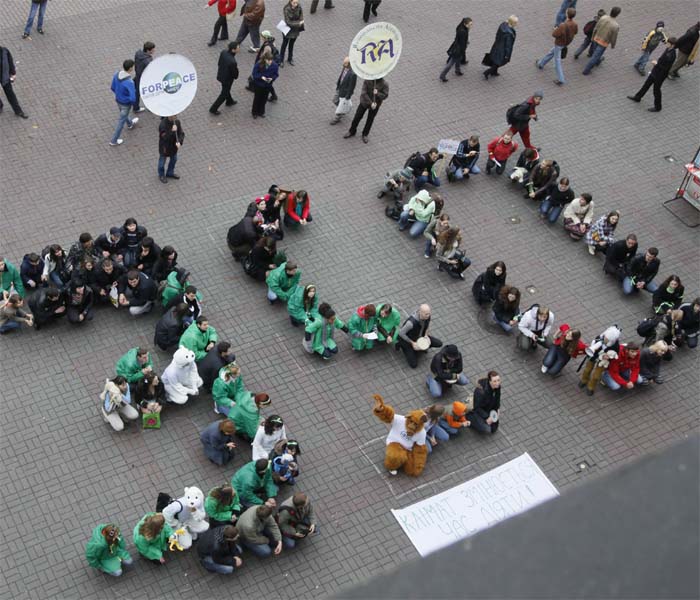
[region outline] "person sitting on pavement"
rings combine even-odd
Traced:
[[[119,280],[118,289],[118,302],[120,307],[128,307],[129,313],[133,316],[137,316],[145,314],[151,311],[156,294],[156,287],[152,279],[137,270],[131,269]]]
[[[167,279],[168,275],[173,271],[177,269],[177,262],[178,254],[174,247],[166,244],[162,249],[159,257],[154,264],[152,273],[153,273],[152,279],[157,283]]]
[[[384,342],[389,345],[395,344],[397,340],[401,317],[399,311],[389,303],[383,303],[376,306],[377,314],[377,324],[376,324],[378,339],[379,342]]]
[[[218,376],[221,368],[235,361],[236,356],[232,349],[231,343],[227,341],[221,341],[214,347],[209,350],[206,355],[197,365],[198,372],[203,381],[203,386],[207,391],[211,391],[214,382]]]
[[[552,187],[548,194],[542,202],[539,209],[540,216],[543,221],[547,221],[551,224],[556,223],[564,207],[573,201],[575,195],[570,186],[570,182],[568,177],[562,177],[557,185]]]
[[[495,168],[497,174],[501,174],[505,171],[508,159],[518,150],[518,142],[514,142],[510,133],[506,133],[501,136],[493,138],[487,145],[488,155],[488,159],[486,165],[486,173],[490,175],[492,170]]]
[[[242,566],[243,562],[241,557],[242,549],[240,545],[240,535],[238,529],[232,525],[213,527],[199,535],[196,547],[201,565],[208,571],[223,575],[230,574]]]
[[[218,335],[214,327],[210,325],[208,320],[204,315],[200,315],[193,323],[189,325],[179,340],[179,344],[194,352],[196,362],[203,360],[206,356],[207,352],[213,348],[218,340]]]
[[[53,243],[47,250],[43,257],[44,263],[44,268],[41,278],[42,282],[46,284],[52,284],[61,290],[70,282],[70,270],[65,253],[60,245]]]
[[[10,262],[0,255],[0,300],[6,300],[11,294],[16,294],[23,298],[25,293],[21,272]]]
[[[680,278],[676,275],[671,275],[661,283],[653,294],[652,299],[652,307],[655,314],[665,314],[668,310],[677,308],[682,304],[684,293],[684,287]]]
[[[103,233],[96,239],[94,244],[101,255],[103,259],[108,258],[117,263],[124,266],[124,255],[126,248],[126,242],[119,227],[112,227],[107,233]]]
[[[479,174],[481,171],[477,164],[480,154],[480,149],[479,136],[473,135],[460,143],[447,168],[447,177],[449,182],[460,181],[470,178],[470,174]]]
[[[633,257],[629,263],[624,277],[622,281],[623,291],[625,295],[629,295],[640,290],[644,290],[653,294],[658,289],[658,285],[653,280],[657,274],[660,266],[660,261],[658,258],[659,250],[655,247],[649,247],[644,254],[638,254]]]
[[[443,272],[447,272],[450,277],[464,279],[464,272],[471,264],[471,260],[466,257],[464,250],[459,247],[462,240],[461,231],[459,227],[451,226],[448,231],[438,234],[435,250],[435,255],[437,262],[437,270]]]
[[[102,416],[105,422],[109,423],[113,430],[118,432],[124,430],[124,420],[131,421],[138,419],[140,413],[133,406],[129,384],[124,376],[118,375],[113,380],[106,380],[103,392],[99,396],[102,405],[101,410]]]
[[[188,309],[185,319],[188,326],[190,324],[199,317],[202,311],[201,294],[194,285],[186,285],[184,288],[184,293],[178,293],[172,296],[164,305],[164,311],[166,312],[178,304],[186,304]],[[162,299],[165,300],[165,292]],[[173,274],[171,273],[170,278]]]
[[[556,186],[560,171],[558,163],[554,160],[550,159],[542,160],[542,161],[533,168],[528,179],[525,183],[525,192],[524,197],[537,201],[543,200]]]
[[[210,528],[235,524],[241,512],[241,508],[237,493],[229,484],[225,483],[210,490],[204,502],[204,508],[210,523]]]
[[[116,364],[115,370],[117,374],[123,376],[131,384],[136,384],[148,373],[153,372],[153,363],[150,353],[147,348],[141,347],[134,347],[120,357]]]
[[[287,194],[287,200],[284,211],[283,223],[289,228],[296,229],[300,226],[305,226],[313,220],[310,210],[310,197],[307,191],[303,190],[298,191]]]
[[[587,347],[585,343],[581,341],[581,332],[577,329],[573,329],[566,323],[560,326],[553,339],[553,343],[549,348],[543,360],[541,371],[543,373],[555,377],[560,374],[562,369],[567,365],[571,358],[575,358],[584,353]]]
[[[462,429],[470,426],[470,422],[468,421],[466,416],[467,412],[467,406],[464,402],[455,401],[447,407],[438,421],[439,427],[450,436],[457,436]]]
[[[539,344],[548,349],[551,345],[551,340],[549,334],[554,321],[554,313],[550,311],[547,307],[534,304],[531,308],[524,312],[521,317],[518,324],[519,333],[517,339],[517,344],[520,349],[526,351],[534,351]]]
[[[294,262],[288,260],[281,264],[276,268],[270,271],[266,279],[266,283],[268,287],[267,295],[268,301],[272,304],[279,300],[286,303],[298,284],[301,277],[301,271]]]
[[[405,167],[401,169],[386,173],[384,185],[377,195],[377,198],[382,199],[387,193],[391,195],[395,202],[404,202],[404,195],[410,191],[411,186],[413,179],[413,170],[409,167]]]
[[[606,274],[612,275],[622,282],[626,274],[632,259],[635,255],[638,248],[637,239],[635,234],[628,234],[624,240],[617,241],[608,248],[603,269]]]
[[[499,416],[501,397],[501,376],[495,371],[489,371],[486,377],[479,380],[473,396],[473,409],[468,412],[466,416],[469,427],[481,433],[486,433],[495,434],[499,426]]]
[[[113,524],[109,523],[99,525],[93,529],[91,538],[86,547],[86,557],[89,565],[113,577],[120,577],[123,573],[123,567],[132,566],[133,562],[131,555],[127,552],[125,543],[119,528]]]
[[[14,293],[4,300],[0,297],[0,334],[4,335],[9,332],[19,329],[23,324],[31,328],[34,324],[33,315],[25,311],[21,308],[24,301],[18,294]]]
[[[33,290],[37,289],[41,284],[41,276],[44,266],[44,262],[38,254],[34,253],[30,253],[24,255],[20,268],[20,277],[24,287]],[[4,259],[0,257],[0,263],[7,263]],[[4,268],[0,268],[0,271],[4,271]],[[4,292],[4,281],[2,287]]]
[[[304,348],[310,353],[317,353],[325,360],[329,359],[339,351],[334,339],[334,333],[335,329],[339,329],[349,334],[349,329],[339,317],[337,317],[335,312],[329,304],[325,303],[321,303],[318,309],[319,317],[312,321],[308,320],[305,325]]]
[[[376,329],[377,320],[376,315],[376,308],[374,304],[367,304],[359,307],[356,312],[352,315],[348,322],[348,326],[352,347],[356,351],[368,350],[374,347],[374,342],[378,337]]]
[[[481,306],[495,301],[501,289],[506,284],[507,270],[504,261],[496,261],[486,269],[486,271],[477,276],[472,287],[472,293],[477,303]]]
[[[250,394],[245,388],[241,374],[240,367],[233,362],[222,367],[212,386],[212,395],[214,402],[214,413],[228,416],[233,405],[244,395]]]
[[[240,396],[234,405],[230,408],[228,418],[232,420],[236,426],[236,432],[237,436],[251,443],[256,433],[261,420],[261,407],[270,406],[271,402],[269,395],[265,393],[252,394],[248,393]]]
[[[264,236],[257,241],[244,262],[244,271],[250,276],[259,281],[265,281],[271,271],[278,267],[275,260],[277,254],[276,241],[273,236]]]
[[[291,324],[296,327],[305,324],[307,320],[313,320],[318,317],[318,300],[316,286],[311,284],[304,286],[297,286],[289,298],[287,303],[287,307],[290,317]]]
[[[467,384],[469,380],[463,372],[463,363],[462,356],[456,345],[448,344],[433,356],[430,367],[430,372],[427,378],[426,383],[430,392],[433,397],[438,398],[444,394],[445,390],[451,388],[452,384],[462,386]]]
[[[262,505],[268,503],[275,507],[276,503],[275,498],[278,493],[278,487],[273,483],[271,465],[269,460],[264,458],[263,459],[255,460],[248,462],[235,472],[231,480],[231,486],[237,491],[242,507],[246,508],[256,505]]]
[[[78,279],[72,281],[69,290],[65,293],[66,301],[66,313],[68,321],[72,324],[80,324],[93,319],[93,292],[84,282]]]
[[[437,245],[437,237],[450,229],[450,218],[449,214],[441,212],[438,216],[434,214],[424,232],[423,231],[423,236],[426,240],[424,254],[424,258],[430,259]]]
[[[164,351],[170,350],[178,344],[180,338],[184,331],[189,326],[188,319],[190,313],[190,309],[188,305],[184,303],[179,303],[170,308],[159,320],[156,324],[154,338],[154,344]]]
[[[518,288],[510,285],[503,285],[500,290],[497,298],[492,307],[492,319],[504,332],[509,333],[517,326],[520,310],[520,292]]]
[[[698,345],[698,334],[700,330],[700,297],[696,297],[692,303],[684,303],[679,306],[679,310],[683,312],[683,316],[679,324],[680,329],[682,333],[682,338],[689,348],[696,348]]]
[[[70,248],[67,255],[66,260],[69,269],[72,273],[79,269],[81,265],[86,258],[90,258],[98,261],[102,256],[95,244],[92,235],[88,231],[80,234],[78,241],[73,244]]]
[[[664,341],[668,346],[668,351],[663,357],[665,361],[672,361],[674,354],[683,341],[683,337],[680,323],[683,318],[683,312],[677,309],[675,310],[669,310],[657,323],[652,336],[646,341],[647,345],[659,341]]]
[[[594,255],[598,252],[607,253],[609,247],[613,244],[615,240],[614,236],[615,230],[619,222],[620,214],[618,211],[614,210],[605,215],[599,217],[587,232],[585,236],[589,254]]]
[[[535,148],[525,148],[520,154],[513,171],[510,176],[510,179],[515,182],[520,184],[525,185],[529,179],[531,172],[539,163],[539,154]]]
[[[235,426],[233,422],[227,419],[212,422],[200,432],[200,440],[203,445],[204,453],[211,462],[219,466],[223,466],[227,464],[234,458],[236,445],[233,440],[233,436],[235,432]]]
[[[640,356],[639,345],[634,342],[630,342],[626,344],[620,344],[617,357],[611,361],[609,366],[602,376],[602,383],[612,390],[616,391],[624,387],[626,389],[633,389],[636,385],[641,384],[643,380],[640,375]]]
[[[297,492],[279,506],[278,513],[279,526],[282,536],[283,546],[287,549],[292,549],[305,538],[317,532],[317,526],[313,507],[310,500],[306,494],[302,492]]]
[[[434,404],[427,407],[423,410],[427,418],[424,428],[426,433],[426,446],[428,450],[428,456],[432,453],[434,447],[441,442],[449,441],[450,437],[447,431],[440,425],[440,421],[444,416],[446,410],[444,405],[440,404]]]
[[[433,147],[424,153],[419,153],[411,157],[407,165],[412,171],[414,175],[414,187],[416,191],[421,191],[427,183],[434,187],[439,187],[441,183],[435,172],[434,166],[437,161],[443,159],[444,155],[439,153],[437,148]]]
[[[273,414],[267,417],[261,424],[258,429],[252,442],[252,460],[273,458],[270,455],[276,443],[283,439],[287,438],[286,431],[282,417]]]
[[[588,396],[592,396],[603,374],[608,367],[611,361],[617,357],[620,345],[619,340],[621,331],[615,324],[609,327],[593,340],[586,351],[587,355],[578,385],[580,389],[586,388],[586,392]]]
[[[661,385],[664,381],[661,372],[661,363],[664,357],[669,351],[668,345],[662,340],[654,342],[651,346],[643,348],[640,355],[640,366],[639,375],[641,378],[641,385],[647,385],[653,382]]]
[[[429,348],[437,348],[442,347],[443,343],[441,340],[428,334],[431,321],[431,307],[427,304],[421,304],[415,313],[408,317],[399,331],[396,349],[402,351],[410,368],[416,368],[418,363],[418,353],[427,352]]]
[[[65,297],[58,288],[51,285],[47,288],[41,289],[35,294],[31,296],[28,302],[29,307],[33,316],[34,327],[37,331],[54,320],[65,316],[67,310]]]
[[[412,219],[413,221],[409,230],[409,235],[414,238],[420,235],[424,232],[431,220],[434,214],[438,213],[436,203],[427,190],[422,189],[415,195],[414,195],[404,207],[399,219],[398,224],[399,231],[405,230]]]
[[[161,249],[154,241],[152,237],[146,235],[139,243],[135,256],[135,261],[134,265],[136,269],[151,277],[156,263],[160,257]]]
[[[243,512],[238,521],[237,527],[239,531],[242,545],[259,558],[269,558],[272,554],[279,555],[283,547],[282,537],[278,525],[273,516],[273,508],[265,504],[261,506],[252,506]]]
[[[253,215],[251,216],[246,215],[236,224],[229,229],[227,235],[227,243],[233,257],[238,262],[245,258],[252,249],[262,234],[261,226],[263,220],[262,216]]]
[[[590,229],[593,216],[594,203],[591,194],[587,193],[582,193],[578,198],[574,198],[569,204],[565,206],[563,214],[563,226],[571,238],[576,241],[582,239]]]
[[[92,288],[95,295],[95,300],[104,304],[111,303],[115,305],[118,301],[118,289],[119,283],[125,272],[124,268],[120,265],[115,263],[110,259],[104,259],[97,264],[94,275],[94,281]]]

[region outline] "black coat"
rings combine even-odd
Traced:
[[[246,271],[248,275],[260,281],[265,281],[265,274],[269,269],[269,265],[273,263],[274,256],[269,253],[265,248],[255,245],[248,256],[249,266]]]
[[[443,382],[454,378],[454,375],[462,373],[463,369],[463,360],[460,352],[455,359],[448,359],[446,356],[446,347],[443,347],[439,352],[435,354],[431,362],[430,370],[436,380]]]
[[[221,357],[216,345],[209,350],[204,358],[196,364],[199,375],[202,379],[207,390],[211,390],[213,383],[218,375],[220,369],[231,362],[235,361],[235,355],[231,350],[225,359]]]
[[[66,306],[66,301],[65,297],[62,293],[54,300],[49,300],[47,293],[47,289],[43,288],[37,293],[33,294],[28,301],[29,307],[37,323],[43,324],[66,313],[59,314],[55,314],[55,310],[62,306]]]
[[[135,54],[134,60],[135,64],[135,80],[140,81],[143,72],[148,65],[153,60],[153,56],[143,50],[138,50]]]
[[[343,73],[342,69],[336,84],[336,91],[338,94],[339,98],[350,99],[354,92],[357,81],[357,76],[350,68],[349,71],[341,83],[341,78]]]
[[[680,326],[685,334],[697,333],[700,329],[700,313],[695,313],[693,310],[693,303],[685,303],[678,308],[683,312],[683,317],[680,322]]]
[[[469,28],[464,25],[464,21],[461,21],[458,27],[457,25],[455,38],[450,47],[448,48],[447,53],[449,57],[461,60],[465,53],[469,42]]]
[[[125,293],[128,287],[133,298],[130,302],[130,306],[142,306],[155,299],[157,289],[154,281],[144,274],[139,272],[139,283],[135,288],[131,288],[128,284],[128,273],[123,275],[119,280],[118,289],[120,294]]]
[[[0,46],[0,85],[4,86],[10,83],[10,77],[16,75],[15,66],[12,55],[8,49]]]
[[[258,231],[253,221],[253,216],[246,216],[238,223],[230,228],[227,235],[228,244],[233,247],[243,246],[247,244],[251,246],[255,244],[259,236]]]
[[[659,377],[660,372],[660,365],[663,357],[658,355],[647,348],[643,348],[640,355],[640,367],[639,374],[648,379]]]
[[[496,66],[502,66],[510,62],[514,44],[516,37],[516,32],[507,22],[503,22],[499,27],[493,45],[489,54],[491,63]]]
[[[148,233],[146,228],[140,225],[137,225],[136,230],[132,233],[130,232],[124,227],[121,228],[121,233],[124,247],[132,249],[137,249],[142,239],[147,236]]]
[[[220,526],[206,531],[199,534],[196,546],[199,558],[210,556],[215,564],[233,566],[236,564],[232,557],[241,555],[241,550],[235,542],[227,542],[224,538],[223,530],[226,526]]]
[[[221,52],[219,58],[218,62],[217,81],[227,84],[232,82],[239,77],[239,72],[235,55],[227,49]]]
[[[97,265],[94,270],[94,288],[97,294],[100,289],[104,289],[109,290],[114,282],[119,280],[123,276],[125,272],[124,268],[119,265],[113,263],[113,271],[108,275],[102,268],[101,264]]]
[[[156,263],[160,256],[160,247],[154,243],[151,247],[149,254],[145,256],[141,256],[141,245],[139,245],[136,258],[136,266],[143,265],[142,271],[148,275],[151,276]]]
[[[426,153],[420,154],[406,165],[412,169],[413,173],[416,177],[420,176],[424,171],[430,172],[436,161],[432,160],[427,152]]]
[[[175,307],[165,313],[156,324],[154,339],[154,344],[163,350],[167,350],[177,345],[180,338],[184,330],[185,326],[182,321],[182,318],[178,318],[175,313]]]
[[[157,282],[167,279],[168,275],[173,271],[177,269],[177,253],[176,251],[174,260],[169,264],[167,257],[162,255],[160,256],[154,265],[152,272],[153,276],[152,278]]]
[[[700,36],[698,26],[694,26],[689,29],[677,40],[676,47],[682,54],[690,55]]]
[[[627,265],[636,253],[638,248],[637,242],[632,248],[628,248],[625,238],[614,243],[608,248],[604,265],[604,271],[609,274],[614,274],[620,276],[624,275]]]
[[[640,282],[648,283],[654,279],[658,272],[660,264],[660,260],[655,257],[649,264],[645,259],[645,254],[639,253],[630,262],[627,269],[627,275],[635,279],[635,283]]]
[[[652,300],[652,304],[655,310],[663,306],[662,310],[664,311],[673,308],[677,308],[682,301],[684,293],[684,286],[680,285],[676,288],[674,292],[670,293],[661,284],[658,289],[653,293]]]
[[[110,254],[122,254],[126,246],[126,242],[124,237],[122,236],[115,242],[111,240],[109,234],[101,234],[95,241],[94,246],[101,252],[107,252]]]
[[[513,305],[506,305],[501,299],[500,294],[493,305],[493,311],[497,319],[503,322],[510,322],[520,311],[518,302]]]
[[[658,60],[656,65],[651,69],[650,75],[655,81],[660,82],[664,81],[667,77],[676,58],[676,48],[667,48]]]
[[[178,151],[176,144],[179,140],[181,146],[184,142],[185,134],[182,128],[180,120],[171,121],[167,118],[162,118],[159,128],[159,152],[161,156],[165,156],[167,157],[174,156]],[[174,123],[177,127],[177,132],[173,132],[172,129]]]

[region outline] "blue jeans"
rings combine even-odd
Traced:
[[[425,184],[429,184],[435,187],[440,187],[441,183],[438,177],[436,175],[435,177],[431,170],[427,176],[421,175],[415,178],[414,183],[416,192],[424,188]]]
[[[494,322],[502,328],[506,333],[510,333],[513,329],[513,325],[512,327],[509,322],[502,321],[498,319],[493,311],[491,317],[493,321]]]
[[[561,83],[566,83],[563,71],[562,64],[561,55],[563,47],[555,45],[538,63],[538,68],[542,69],[553,57],[555,61],[555,68],[558,79]]]
[[[460,67],[461,57],[454,57],[450,56],[445,67],[440,74],[440,79],[444,79],[447,75],[451,68],[454,66],[456,74],[462,74]]]
[[[30,12],[27,21],[24,32],[27,35],[29,35],[34,20],[38,11],[37,29],[43,29],[43,22],[48,2],[47,0],[46,0],[40,4],[31,3]]]
[[[561,206],[552,206],[549,195],[541,204],[539,210],[540,214],[544,217],[546,217],[550,224],[556,223],[562,211],[563,207]]]
[[[130,105],[125,105],[117,103],[119,110],[119,118],[115,132],[111,140],[111,143],[116,144],[120,136],[122,131],[125,124],[131,127],[132,125],[132,121],[129,116],[132,106]]]
[[[242,544],[244,547],[248,549],[259,558],[266,558],[272,555],[273,547],[277,544],[272,541],[266,544],[254,544],[243,541]],[[261,534],[265,536],[272,540],[272,537],[266,528]]]
[[[267,299],[272,303],[276,302],[278,299],[278,297],[274,291],[272,291],[268,286],[267,295]]]
[[[646,66],[650,59],[651,53],[646,51],[644,51],[634,64],[633,66],[641,72],[645,71]]]
[[[623,279],[622,283],[623,291],[625,295],[630,295],[636,291],[638,291],[631,278],[627,276]],[[658,285],[654,281],[650,281],[645,285],[643,289],[648,292],[653,293],[658,289]]]
[[[432,396],[437,398],[443,396],[443,383],[435,379],[433,375],[429,374],[426,379],[426,383]],[[462,386],[467,384],[469,381],[467,377],[462,373],[460,373],[458,378],[454,385],[458,385]]]
[[[464,177],[463,168],[456,167],[453,165],[448,166],[448,171],[453,175],[456,180],[461,181]],[[478,155],[469,163],[467,167],[470,174],[481,174],[481,169],[475,164],[478,160]]]
[[[603,372],[602,380],[611,390],[616,391],[622,388],[622,385],[618,384],[611,376],[608,371]],[[630,374],[630,370],[624,370],[619,373],[624,378],[629,378]],[[635,384],[638,385],[643,382],[643,378],[639,375]]]
[[[602,60],[606,47],[600,45],[595,42],[590,43],[594,49],[591,57],[589,61],[584,69],[583,74],[587,75],[594,67],[599,65]]]
[[[459,429],[449,426],[446,420],[441,418],[438,422],[439,427],[450,435],[453,436],[458,434],[461,428]]]
[[[218,564],[214,562],[211,556],[206,556],[202,558],[201,557],[200,561],[202,565],[206,570],[220,574],[230,574],[234,572],[235,568],[233,565],[228,565]]]
[[[585,37],[580,47],[576,50],[574,54],[575,58],[578,58],[592,43],[592,41],[590,37]],[[592,54],[592,47],[589,51],[589,56],[593,55]]]
[[[436,438],[440,442],[444,442],[449,441],[450,437],[448,433],[440,424],[436,424],[427,432],[428,437],[432,437]],[[432,451],[432,445],[429,440],[426,440],[426,445],[429,455]]]
[[[170,177],[174,174],[175,166],[177,162],[177,153],[169,157],[163,156],[162,155],[159,157],[158,166],[158,172],[159,176],[163,176]],[[169,160],[167,171],[165,169],[165,164],[167,157]]]
[[[16,321],[7,321],[6,323],[1,326],[0,327],[0,334],[3,334],[13,330],[19,329],[20,327],[20,323]]]
[[[558,375],[566,364],[569,362],[571,357],[558,346],[553,345],[548,350],[543,360],[543,366],[548,367],[548,374],[553,375]]]
[[[410,226],[409,235],[414,238],[420,236],[424,232],[429,223],[417,220]],[[405,230],[408,224],[409,212],[406,210],[401,213],[398,223],[400,232],[401,231]]]

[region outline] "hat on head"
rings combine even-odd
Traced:
[[[263,393],[255,394],[254,399],[255,404],[259,407],[262,406],[267,406],[271,404],[271,400],[268,394]]]
[[[537,97],[542,98],[544,97],[544,93],[542,90],[538,90],[534,92],[533,97]]]
[[[111,234],[109,235],[114,235],[121,236],[121,229],[118,227],[111,227],[109,233]]]
[[[402,169],[401,168],[400,175],[405,178],[409,179],[413,177],[413,169],[410,167],[406,167]]]
[[[664,27],[665,25],[664,21],[658,21],[656,25],[657,29],[659,27]]]
[[[270,31],[269,30],[265,30],[261,32],[261,36],[264,38],[269,39],[274,37]]]
[[[445,356],[449,357],[450,358],[456,358],[459,356],[459,352],[458,348],[454,345],[449,345],[445,346]]]

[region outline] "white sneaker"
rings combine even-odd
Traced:
[[[216,402],[214,402],[214,413],[218,415],[219,414],[221,414],[218,410]]]
[[[424,254],[424,258],[426,259],[430,259],[432,257],[428,254]]]
[[[138,117],[134,117],[132,120],[132,122],[129,126],[128,124],[127,127],[130,131],[139,121],[139,119]]]
[[[544,365],[541,367],[541,371],[543,374],[548,372],[548,367]]]
[[[115,144],[115,142],[110,142],[109,145],[112,146],[118,146],[122,144],[124,140],[120,138],[120,139],[117,140]]]
[[[590,245],[589,244],[588,249],[589,254],[594,255],[595,255],[595,247]]]
[[[389,470],[389,473],[393,476],[397,475],[397,470]]]

